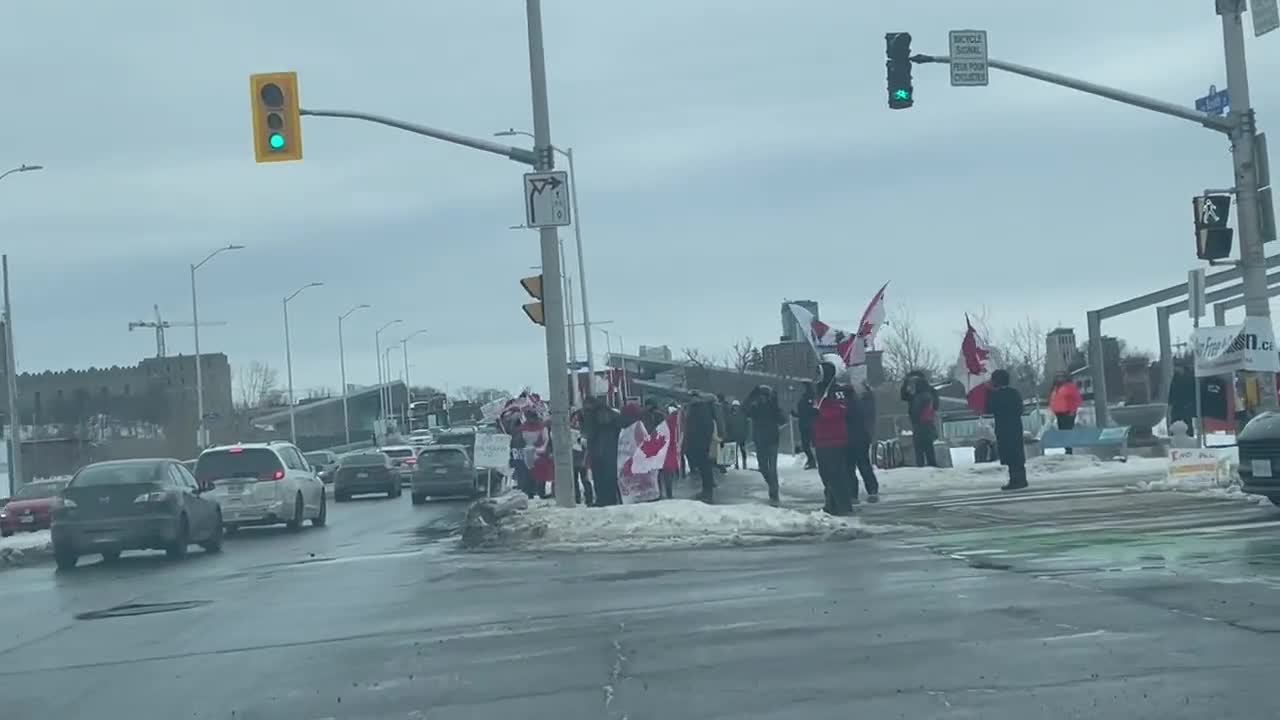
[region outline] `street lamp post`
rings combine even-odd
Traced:
[[[302,286],[283,299],[282,304],[283,310],[286,357],[287,385],[289,406],[290,440],[292,444],[297,445],[295,414],[296,401],[294,395],[291,356],[291,345],[288,308],[288,303],[303,291],[309,288],[322,286],[323,282],[312,282]]]
[[[412,431],[410,424],[411,416],[409,412],[409,408],[411,401],[409,374],[409,365],[407,351],[407,342],[417,336],[427,333],[427,329],[420,329],[401,339],[404,369],[404,379],[406,387],[406,409],[405,416],[406,420],[405,424],[408,431]]]
[[[394,343],[392,345],[384,349],[382,361],[384,366],[384,374],[387,384],[387,418],[395,417],[394,412],[394,402],[393,383],[390,360],[390,355],[394,348]]]
[[[590,331],[592,326],[589,313],[588,295],[580,220],[580,207],[578,201],[576,168],[575,170],[573,148],[562,149],[552,145],[553,150],[564,156],[568,161],[570,180],[570,198],[572,206],[572,221],[575,239],[579,278],[579,290],[581,299],[585,346],[589,373],[593,378],[595,374],[595,362]],[[495,133],[495,136],[512,136],[519,135],[534,138],[533,133],[512,129]],[[587,395],[590,396],[593,392],[589,381]]]
[[[229,244],[221,248],[214,250],[201,261],[190,266],[190,275],[192,302],[193,330],[195,357],[195,368],[197,404],[196,445],[198,450],[204,448],[207,443],[205,420],[201,356],[199,340],[199,330],[197,292],[196,287],[196,271],[202,266],[218,255],[224,252],[244,249],[245,245]]]
[[[5,352],[7,408],[10,425],[9,496],[14,496],[23,477],[21,453],[20,425],[18,413],[16,359],[12,329],[12,319],[6,255],[3,260],[3,295],[4,307],[3,312]],[[0,174],[0,180],[11,174],[41,170],[44,166],[24,164]]]
[[[345,351],[343,333],[343,321],[358,310],[370,308],[369,304],[361,304],[353,307],[345,313],[338,316],[338,332],[342,397],[342,404],[344,424],[344,435],[346,445],[351,445],[351,440],[348,406],[348,391],[345,372]]]
[[[388,414],[388,404],[384,387],[386,378],[383,373],[383,355],[380,343],[380,337],[381,333],[390,327],[404,321],[397,319],[388,322],[375,332],[375,363],[378,369],[378,375],[381,421],[385,423],[386,418]]]

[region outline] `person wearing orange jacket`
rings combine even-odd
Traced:
[[[1063,372],[1059,372],[1055,377],[1051,387],[1049,404],[1051,412],[1055,415],[1058,429],[1063,430],[1069,430],[1074,428],[1077,413],[1083,402],[1077,385]],[[1066,447],[1066,454],[1072,454],[1072,448]]]

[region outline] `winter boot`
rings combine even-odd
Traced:
[[[879,497],[878,493],[869,493],[867,496],[867,502],[873,504],[879,502]]]

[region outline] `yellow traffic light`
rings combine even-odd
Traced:
[[[542,300],[542,275],[536,275],[520,279],[520,283],[527,293],[538,302],[524,304],[523,309],[531,321],[543,327],[545,324]]]
[[[297,74],[293,72],[253,74],[250,79],[255,158],[257,163],[301,160],[303,156]]]

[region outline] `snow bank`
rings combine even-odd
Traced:
[[[561,508],[548,501],[534,501],[526,512],[512,516],[506,524],[507,542],[531,548],[553,550],[606,550],[610,551],[750,545],[802,540],[834,540],[868,536],[897,529],[890,526],[870,525],[854,517],[833,517],[821,512],[807,512],[761,505],[711,505],[691,500],[663,500],[656,502],[600,508]]]
[[[52,552],[52,542],[49,530],[40,530],[29,533],[19,533],[6,538],[0,538],[0,567],[7,565],[19,565],[30,559],[32,555],[48,554]]]

